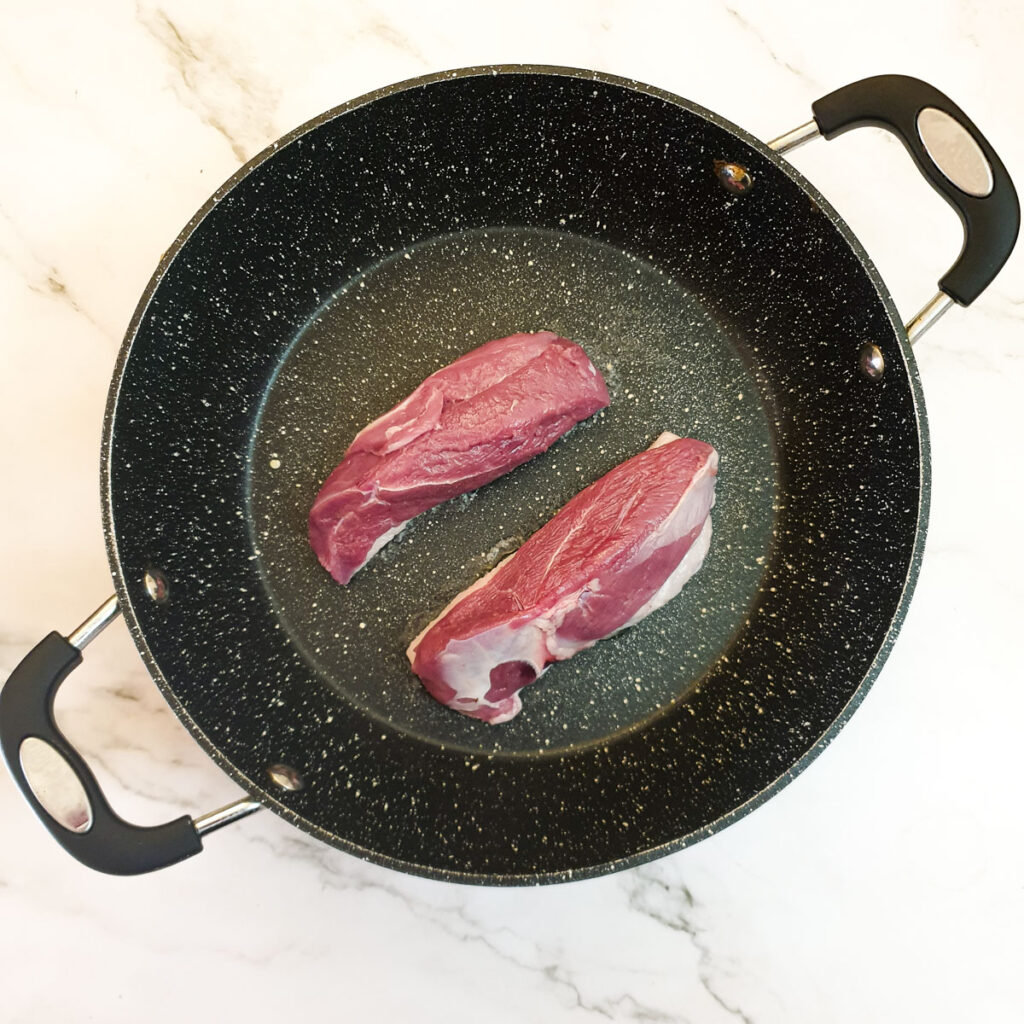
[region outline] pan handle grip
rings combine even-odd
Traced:
[[[836,90],[811,104],[815,122],[819,133],[829,140],[851,129],[863,126],[882,127],[894,133],[904,144],[922,174],[958,213],[964,228],[964,245],[956,262],[938,284],[941,291],[963,307],[972,303],[991,282],[1010,256],[1020,228],[1020,209],[1017,194],[1005,166],[987,140],[961,109],[935,87],[915,78],[899,75],[882,75],[861,80]]]
[[[81,650],[55,631],[43,639],[15,669],[0,693],[0,745],[9,769],[21,791],[51,834],[66,851],[89,868],[115,875],[141,874],[173,864],[202,851],[202,840],[188,815],[155,827],[140,827],[126,822],[112,810],[90,768],[57,727],[53,713],[54,698],[63,680],[82,662]],[[61,822],[38,796],[25,769],[26,752],[39,749],[40,742],[51,749],[47,756],[52,763],[55,751],[74,775],[87,801]]]

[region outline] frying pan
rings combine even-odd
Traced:
[[[1006,261],[1019,229],[1019,204],[1002,162],[962,111],[928,84],[896,75],[864,80],[817,101],[813,121],[766,146],[708,110],[643,84],[576,69],[516,66],[466,69],[399,84],[340,107],[297,129],[246,165],[195,215],[160,264],[131,321],[113,376],[105,420],[101,473],[105,531],[116,595],[66,639],[53,632],[26,657],[0,693],[0,738],[11,773],[50,831],[69,852],[94,869],[126,874],[152,870],[200,851],[204,834],[263,805],[325,842],[393,868],[457,882],[537,883],[601,874],[673,851],[724,827],[777,791],[824,747],[860,703],[896,638],[919,568],[928,513],[929,465],[924,403],[909,343],[953,302],[969,305]],[[526,693],[523,714],[499,728],[461,717],[433,701],[409,673],[404,647],[449,599],[530,535],[574,493],[667,429],[712,441],[721,456],[714,542],[705,566],[674,601],[631,630],[555,667]],[[316,491],[358,429],[409,393],[424,376],[491,337],[547,328],[580,342],[608,379],[612,406],[500,481],[421,516],[343,589],[322,572],[306,540],[306,515]],[[87,643],[119,610],[163,695],[200,744],[251,796],[215,813],[143,829],[121,821],[52,719],[53,696]],[[874,265],[838,214],[780,155],[797,144],[868,123],[896,132],[925,176],[962,215],[966,244],[938,294],[905,330]],[[82,800],[69,811],[31,764],[47,757],[75,779]]]

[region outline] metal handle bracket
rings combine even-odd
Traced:
[[[250,796],[194,819],[186,815],[160,826],[139,827],[122,820],[110,807],[92,771],[56,725],[52,706],[61,683],[82,660],[81,651],[118,615],[117,597],[110,598],[66,638],[55,632],[46,637],[18,665],[0,692],[0,748],[16,783],[45,826],[63,848],[86,866],[111,874],[139,874],[167,866],[201,851],[202,837],[263,807]]]
[[[964,244],[958,259],[940,281],[938,293],[904,326],[912,345],[955,303],[968,306],[985,289],[1005,263],[1014,246],[1020,227],[1020,209],[1016,192],[1004,165],[987,140],[959,107],[937,89],[917,79],[898,75],[883,75],[858,81],[828,94],[812,104],[813,119],[766,144],[778,154],[786,154],[816,138],[830,139],[860,126],[881,127],[897,135],[928,182],[956,210],[964,226]]]

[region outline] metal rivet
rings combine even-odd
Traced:
[[[719,160],[715,160],[714,165],[715,173],[721,185],[728,191],[738,194],[746,193],[752,188],[753,180],[746,168],[741,164]]]
[[[159,604],[165,602],[169,596],[169,585],[165,576],[159,569],[151,569],[146,571],[143,578],[143,582],[148,595],[155,602]]]
[[[276,786],[281,789],[294,792],[303,789],[305,784],[302,775],[292,767],[284,764],[272,764],[266,769],[269,777]]]
[[[870,380],[875,381],[882,379],[885,369],[885,362],[883,354],[877,345],[867,342],[860,347],[858,361],[861,373]]]

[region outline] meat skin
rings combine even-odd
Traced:
[[[486,343],[425,379],[406,399],[360,431],[318,493],[309,515],[309,541],[321,564],[339,583],[347,584],[355,573],[415,516],[447,500],[488,483],[545,450],[574,425],[609,404],[604,380],[580,346],[551,332],[514,335]]]
[[[433,697],[457,711],[493,724],[509,721],[521,710],[520,690],[537,679],[552,662],[563,660],[636,623],[674,597],[702,564],[711,542],[711,517],[719,455],[710,444],[665,432],[647,450],[621,464],[574,497],[522,547],[454,599],[413,641],[407,652],[413,670]]]

